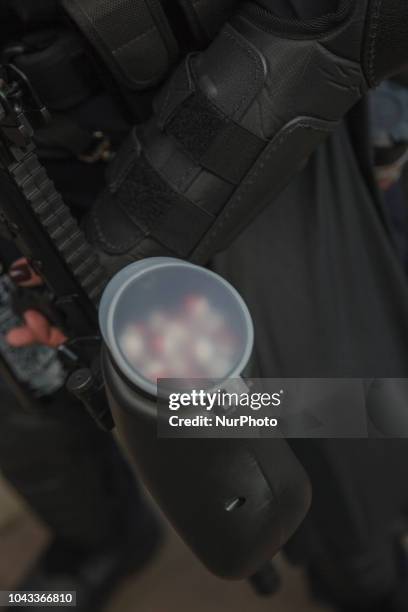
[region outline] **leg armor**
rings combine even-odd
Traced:
[[[87,221],[88,234],[101,253],[104,261],[112,272],[138,258],[164,253],[204,263],[216,252],[224,249],[287,184],[323,139],[335,129],[339,121],[366,91],[408,59],[408,38],[403,31],[408,20],[408,9],[396,0],[380,8],[377,2],[342,0],[334,13],[306,20],[286,20],[273,14],[264,2],[244,2],[205,51],[189,55],[156,97],[154,115],[148,122],[135,128],[111,168],[109,188],[97,202]]]

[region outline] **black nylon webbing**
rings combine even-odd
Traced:
[[[171,187],[152,166],[145,156],[141,155],[120,185],[116,192],[117,203],[123,211],[139,228],[145,236],[151,236],[180,256],[185,257],[192,251],[205,229],[210,227],[213,221],[213,217],[175,191]]]
[[[114,77],[127,87],[134,90],[141,90],[154,86],[164,78],[177,54],[177,45],[159,0],[62,0],[63,6],[102,59]]]
[[[165,127],[167,132],[177,140],[194,160],[206,169],[227,181],[234,184],[240,183],[266,145],[265,141],[250,132],[221,113],[202,92],[197,91],[193,93],[177,107],[176,111],[171,115]]]

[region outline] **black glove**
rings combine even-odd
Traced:
[[[188,56],[156,98],[154,115],[148,123],[135,128],[111,169],[110,187],[96,203],[87,221],[87,232],[111,272],[138,258],[165,254],[203,262],[222,249],[282,190],[322,140],[335,129],[339,121],[367,90],[408,61],[408,3],[397,0],[341,0],[335,13],[302,21],[277,17],[267,8],[274,3],[270,0],[244,2],[205,52]]]

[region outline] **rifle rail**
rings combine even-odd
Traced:
[[[92,303],[97,307],[102,292],[107,281],[105,273],[96,254],[88,243],[83,233],[68,207],[64,202],[36,156],[33,145],[20,160],[9,167],[9,172],[19,190],[23,193],[33,212],[72,273]]]

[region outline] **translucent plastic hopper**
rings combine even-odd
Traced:
[[[108,285],[103,295],[99,311],[100,326],[104,339],[117,366],[131,383],[148,393],[157,395],[157,379],[225,379],[239,377],[249,361],[253,345],[253,327],[248,308],[236,290],[222,278],[210,271],[177,259],[165,258],[151,258],[130,265],[117,274]]]

